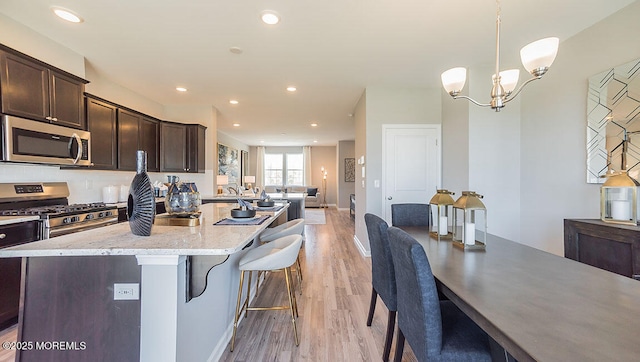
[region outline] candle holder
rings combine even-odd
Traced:
[[[486,231],[487,225],[486,208],[480,199],[484,197],[473,191],[463,191],[462,196],[455,201],[453,205],[453,240],[453,245],[464,250],[485,250],[486,246]]]
[[[453,233],[448,231],[448,224],[450,212],[454,201],[451,195],[455,195],[456,194],[445,189],[439,189],[429,202],[430,210],[430,236],[437,239],[439,241],[443,239],[452,239]]]
[[[605,222],[632,225],[637,225],[639,212],[637,200],[639,183],[628,175],[627,171],[623,170],[612,174],[608,174],[606,182],[601,186],[601,220]]]

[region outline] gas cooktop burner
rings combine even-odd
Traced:
[[[88,211],[98,211],[102,209],[109,208],[106,204],[102,202],[96,203],[79,204],[65,205],[57,205],[34,207],[21,209],[5,210],[0,211],[0,215],[4,216],[25,215],[52,215],[68,213],[74,213]]]

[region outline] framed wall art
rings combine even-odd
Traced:
[[[239,153],[237,149],[228,146],[220,143],[218,143],[218,175],[227,175],[228,179],[229,185],[233,184],[240,185],[240,166]]]
[[[344,163],[345,161],[344,167],[345,165],[345,182],[355,182],[355,158],[345,158]]]

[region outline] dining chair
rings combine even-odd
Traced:
[[[234,325],[230,349],[231,353],[234,350],[236,333],[240,315],[244,312],[246,317],[249,310],[275,310],[290,309],[293,326],[294,338],[297,347],[299,343],[296,322],[298,315],[298,311],[296,299],[292,284],[291,267],[295,262],[302,243],[302,235],[288,235],[259,246],[248,251],[239,261],[239,270],[241,271],[239,285],[237,303],[235,313]],[[289,306],[249,307],[251,282],[251,273],[254,271],[271,271],[274,270],[283,270],[287,289]],[[249,272],[246,298],[241,303],[244,280],[246,272]]]
[[[428,204],[414,203],[404,203],[400,204],[391,204],[392,222],[392,226],[429,226],[430,212],[430,208]]]
[[[491,361],[491,349],[488,335],[450,301],[439,301],[435,280],[428,259],[422,246],[411,236],[397,227],[390,227],[388,230],[391,252],[395,269],[397,289],[398,323],[397,340],[394,361],[401,361],[404,347],[405,337],[418,361],[436,360],[441,361]]]
[[[383,361],[388,361],[389,358],[395,325],[397,306],[396,284],[393,264],[387,232],[388,225],[382,218],[370,213],[366,213],[364,217],[371,249],[372,283],[372,288],[369,312],[367,320],[367,326],[371,326],[376,305],[377,297],[379,295],[389,311],[387,325],[387,329],[383,353]]]

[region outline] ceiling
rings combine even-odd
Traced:
[[[355,140],[354,113],[355,105],[367,87],[439,88],[439,74],[450,67],[491,65],[494,60],[496,3],[491,0],[324,0],[219,1],[209,0],[1,0],[0,12],[84,56],[93,67],[115,82],[163,105],[211,105],[218,109],[218,130],[249,145],[335,145],[338,140]],[[531,41],[548,36],[558,36],[561,42],[558,58],[562,56],[562,42],[568,38],[634,1],[630,0],[505,0],[502,4],[502,26],[501,47],[503,68],[520,67],[519,49]],[[52,15],[50,5],[58,5],[74,11],[85,20],[79,24],[67,23]],[[261,22],[260,15],[263,10],[275,10],[282,18],[278,25],[267,25]],[[290,84],[298,88],[294,94],[285,90]],[[242,54],[231,53],[230,47],[242,48]],[[179,85],[189,91],[181,94],[174,89]],[[238,105],[229,104],[230,98],[238,100]]]

